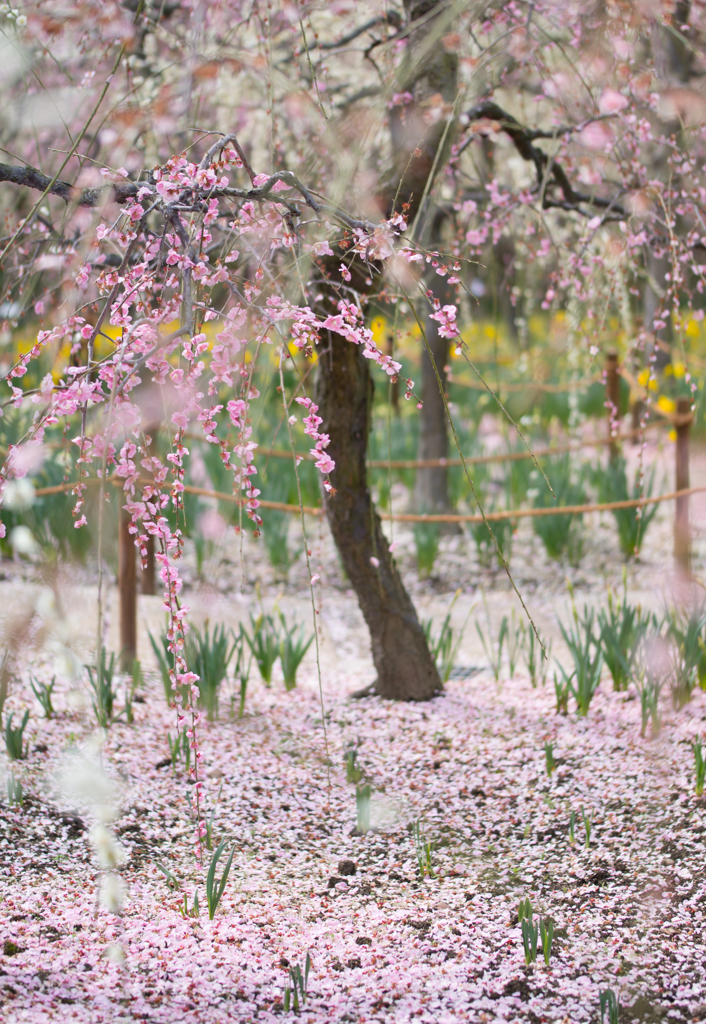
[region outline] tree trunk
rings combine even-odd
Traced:
[[[373,688],[379,696],[390,699],[427,700],[443,688],[414,607],[401,581],[367,486],[366,459],[373,389],[368,360],[364,359],[358,346],[335,334],[330,334],[330,349],[319,353],[316,402],[323,420],[322,430],[332,438],[328,450],[337,465],[330,479],[337,493],[324,495],[328,521],[346,572],[356,594],[370,633],[373,660],[378,675]]]
[[[323,494],[329,525],[345,569],[356,595],[370,632],[373,659],[377,673],[374,691],[388,699],[427,700],[443,688],[413,604],[400,578],[372,502],[367,482],[366,457],[372,405],[373,383],[368,363],[356,345],[335,334],[330,334],[328,347],[319,353],[316,393],[323,430],[331,439],[327,450],[337,465],[330,478],[336,494]],[[442,97],[448,117],[455,97],[458,62],[456,54],[447,52],[441,41],[453,17],[438,0],[404,0],[410,30],[405,61],[398,77],[398,89],[415,94],[413,104],[393,107],[390,113],[392,167],[380,180],[378,194],[384,216],[403,210],[408,224],[414,223],[424,196],[429,198],[434,178],[444,167],[445,154],[452,142],[452,131],[445,131],[444,117],[430,117],[429,102]],[[339,280],[339,258],[328,257],[317,287],[325,313],[335,312],[340,295],[333,282]],[[353,279],[349,287],[365,299],[374,286],[369,266],[354,259],[348,266]],[[427,17],[435,8],[440,12],[437,18]]]

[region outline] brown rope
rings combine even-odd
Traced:
[[[511,519],[530,518],[557,515],[575,515],[632,508],[639,508],[677,499],[706,491],[705,485],[645,498],[631,499],[609,503],[574,505],[545,508],[506,510],[485,513],[485,520],[491,522]],[[484,521],[483,515],[475,514],[425,514],[380,512],[380,518],[397,522],[456,523],[464,522],[475,523]],[[237,495],[185,485],[184,492],[234,503],[245,503],[244,499]],[[301,513],[300,505],[261,500],[260,507],[292,513]],[[36,490],[36,496],[41,497],[70,489],[76,485],[68,483]],[[324,513],[322,506],[303,506],[303,513],[320,517]],[[119,479],[113,475],[109,480],[117,485]],[[99,482],[93,478],[84,482],[93,483]]]
[[[609,437],[604,437],[552,446],[547,448],[467,457],[464,463],[473,465],[516,461],[551,456],[580,450],[585,447],[598,447],[613,444],[621,440],[629,440],[643,433],[643,427]],[[410,469],[460,466],[464,462],[459,458],[448,458],[446,459],[409,460],[368,460],[367,467],[377,469]],[[266,453],[271,457],[293,459],[291,451],[274,449]],[[297,453],[298,457],[313,461],[314,457],[309,454]],[[654,421],[646,425],[645,429],[662,425]]]
[[[525,383],[500,381],[494,384],[496,391],[509,393],[530,392],[564,393],[580,389],[601,381],[603,377],[602,373],[588,378],[567,382],[563,384],[554,384],[531,380]],[[448,383],[480,391],[488,391],[486,385],[479,381],[472,381],[452,376],[448,378]]]

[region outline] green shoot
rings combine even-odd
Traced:
[[[299,965],[289,969],[290,985],[287,985],[284,995],[283,1008],[285,1012],[289,1012],[290,1008],[298,1013],[302,1006],[306,1004],[307,993],[308,989],[308,979],[311,965],[311,961],[309,953],[307,953],[303,973]]]
[[[556,698],[556,708],[557,714],[568,714],[569,685],[569,681],[566,677],[565,671],[561,665],[559,667],[565,678],[563,682],[557,678],[556,671],[554,674],[554,682]],[[572,673],[571,678],[575,675]]]
[[[357,748],[349,747],[345,752],[346,779],[348,783],[357,785],[360,781],[362,777],[362,772],[356,763],[357,759]]]
[[[27,748],[24,744],[23,739],[23,734],[29,718],[29,710],[26,710],[19,726],[15,728],[12,724],[14,712],[10,713],[7,719],[5,729],[5,740],[7,755],[12,760],[22,760],[26,758]]]
[[[554,757],[553,745],[550,741],[545,741],[544,747],[546,768],[547,774],[550,778],[556,767],[556,761]]]
[[[420,875],[422,880],[427,876],[434,879],[435,875],[433,868],[432,859],[435,843],[426,839],[426,837],[422,834],[419,819],[414,822],[413,831],[416,857]]]
[[[32,690],[41,707],[46,719],[51,719],[54,712],[52,701],[52,694],[57,680],[54,676],[49,684],[43,683],[34,677],[30,677],[30,682]]]
[[[280,610],[279,615],[282,628],[279,643],[279,655],[284,677],[285,689],[289,692],[295,687],[298,668],[314,639],[313,633],[307,640],[304,635],[305,631],[304,626],[295,624],[288,628],[284,615]],[[297,627],[299,632],[295,638]]]
[[[116,669],[116,654],[112,652],[109,659],[105,646],[101,645],[99,658],[96,666],[86,666],[92,691],[92,703],[97,722],[100,728],[108,728],[114,719],[114,705],[118,695],[117,690],[113,686],[113,681]]]
[[[618,998],[613,990],[607,989],[599,993],[599,997],[601,1017],[602,1024],[606,1024],[606,1011],[607,1015],[608,1024],[619,1024],[619,1014],[620,1006]]]
[[[358,833],[363,834],[370,830],[370,816],[371,788],[369,784],[357,785],[356,792],[357,828]]]
[[[591,831],[592,823],[591,816],[586,814],[582,805],[580,809],[585,832],[585,848],[589,850],[591,838]]]
[[[442,683],[448,682],[454,667],[457,655],[471,611],[470,609],[467,617],[457,636],[454,641],[455,630],[451,625],[451,612],[461,592],[460,588],[455,594],[448,609],[442,624],[440,632],[436,635],[432,635],[432,619],[423,621],[422,625],[430,651],[439,671]]]
[[[554,925],[552,919],[540,919],[540,940],[546,966],[548,967],[550,963],[551,951],[554,934]]]
[[[180,907],[180,911],[183,917],[186,918],[197,919],[200,915],[200,911],[198,899],[198,891],[195,891],[194,894],[192,907],[189,909],[186,893],[184,896],[184,902],[183,907]]]
[[[24,792],[21,782],[17,780],[10,774],[7,779],[7,785],[8,803],[11,805],[21,805],[24,798]]]
[[[271,684],[273,669],[280,652],[278,629],[272,616],[261,613],[256,619],[250,614],[252,633],[251,637],[244,628],[243,634],[249,646],[263,680],[268,688]]]
[[[216,911],[225,889],[235,850],[235,845],[232,849],[228,860],[225,867],[220,881],[216,880],[216,871],[217,865],[225,847],[225,839],[219,845],[212,858],[208,872],[206,881],[207,897],[209,913],[209,919],[213,920]]]
[[[167,886],[174,891],[179,888],[179,884],[175,875],[159,861],[155,861],[155,864],[158,869],[165,877]]]
[[[185,768],[188,772],[190,765],[191,748],[186,729],[183,729],[173,741],[170,734],[168,734],[168,739],[172,768],[175,772],[178,762],[183,756]]]

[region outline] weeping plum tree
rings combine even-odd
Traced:
[[[621,324],[623,352],[653,371],[659,333],[669,325],[675,345],[701,311],[704,198],[704,11],[685,2],[641,5],[430,0],[305,2],[301,0],[84,0],[75,6],[44,0],[4,11],[2,34],[2,183],[1,308],[7,332],[31,333],[32,343],[13,361],[7,348],[2,358],[3,407],[20,410],[24,427],[4,461],[0,482],[6,502],[16,501],[18,479],[34,472],[58,440],[72,453],[75,528],[86,526],[90,485],[104,496],[108,474],[122,484],[136,544],[144,560],[152,537],[169,611],[175,693],[197,684],[181,657],[185,624],[179,568],[184,536],[166,511],[180,513],[189,465],[187,433],[198,429],[218,451],[242,500],[242,522],[256,531],[261,523],[256,449],[251,426],[256,367],[269,365],[271,352],[299,372],[299,384],[282,393],[283,415],[308,436],[320,474],[330,528],[370,628],[379,695],[424,700],[439,690],[439,678],[369,495],[365,463],[374,383],[402,378],[407,399],[419,402],[408,370],[378,348],[365,318],[369,307],[394,309],[399,320],[418,324],[423,352],[422,452],[446,453],[449,409],[444,396],[447,347],[477,370],[457,325],[475,315],[474,285],[496,249],[512,255],[512,296],[522,345],[530,315],[564,313],[564,343],[585,371],[600,351],[611,315]],[[171,434],[169,453],[160,459],[147,434],[156,407],[165,411]],[[304,389],[305,368],[315,358],[317,381],[313,396]],[[179,707],[179,724],[197,724],[188,700]],[[445,487],[443,472],[426,494]]]

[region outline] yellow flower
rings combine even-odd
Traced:
[[[648,369],[643,369],[638,375],[637,379],[639,384],[644,387],[649,382],[650,373]]]
[[[681,361],[676,361],[673,365],[673,373],[676,378],[682,378],[685,374],[685,366]]]
[[[675,429],[671,429],[668,433],[668,439],[671,441],[676,441],[677,437],[677,433]]]
[[[676,410],[676,403],[671,399],[664,395],[661,394],[657,402],[657,406],[663,413],[670,414]]]
[[[374,341],[379,348],[383,347],[382,343],[386,338],[388,331],[387,323],[384,317],[379,316],[372,319],[370,323],[370,328],[372,332]]]

